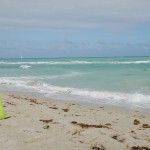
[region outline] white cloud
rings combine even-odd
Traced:
[[[59,30],[57,29],[64,30],[69,29],[71,30],[76,29],[89,28],[94,29],[92,28],[111,30],[122,30],[126,29],[145,23],[150,22],[150,0],[0,0],[0,31],[7,30]]]

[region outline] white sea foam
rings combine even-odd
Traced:
[[[38,81],[55,79],[63,79],[75,77],[84,74],[80,72],[70,71],[70,72],[58,75],[51,75],[47,76],[49,75],[41,76],[29,76],[13,77],[0,77],[0,84],[12,85],[21,86],[19,85],[24,85],[28,84],[32,82],[38,83],[40,83],[36,81]]]
[[[10,62],[0,61],[0,64],[13,65],[25,65],[23,66],[30,65],[40,65],[44,64],[51,65],[70,65],[85,64],[150,64],[150,60],[146,60],[142,61],[143,60],[139,61],[65,61],[61,62],[57,61],[41,61],[25,62]]]
[[[62,87],[50,85],[40,81],[26,80],[26,81],[9,78],[1,78],[0,80],[0,84],[3,85],[9,85],[9,87],[17,87],[20,89],[26,89],[26,90],[39,92],[45,94],[45,92],[48,96],[53,97],[57,97],[61,99],[63,98],[61,97],[67,97],[70,99],[74,97],[77,97],[77,99],[89,102],[102,104],[105,103],[103,104],[120,105],[127,105],[131,107],[141,107],[149,109],[150,107],[150,95],[145,95],[141,93],[123,93],[119,92],[103,91],[94,91],[86,89],[81,89],[66,87]]]
[[[123,62],[115,61],[109,62],[107,63],[114,64],[150,64],[150,60],[146,60],[144,61],[131,61],[127,62],[129,61]]]
[[[20,68],[27,69],[31,67],[32,66],[26,65],[21,65]]]

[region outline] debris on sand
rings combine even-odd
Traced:
[[[56,107],[50,107],[48,108],[55,109],[59,109]]]
[[[119,142],[122,143],[126,140],[123,138],[119,137],[119,135],[115,135],[113,136],[111,137]]]
[[[11,102],[5,102],[10,105],[14,105],[15,107],[15,104]]]
[[[118,136],[116,135],[112,136],[113,139],[117,140]]]
[[[68,109],[61,109],[65,112],[68,112],[70,110]]]
[[[131,146],[131,150],[150,150],[150,148],[146,147],[133,146],[132,148]]]
[[[106,149],[102,144],[99,146],[94,146],[90,149],[93,150],[106,150]]]
[[[75,121],[70,122],[73,124],[77,124],[77,122]]]
[[[40,119],[42,120],[39,120],[45,123],[48,123],[53,122],[53,119],[47,120]]]
[[[133,124],[135,125],[139,125],[140,124],[140,120],[139,122],[137,119],[135,119]]]
[[[49,127],[49,125],[47,125],[42,128],[44,129],[48,129]]]
[[[145,128],[150,128],[150,125],[146,124],[143,124],[142,127]]]
[[[30,102],[36,104],[40,104],[34,99],[30,99]]]
[[[109,129],[111,128],[106,125],[98,124],[100,125],[93,125],[82,123],[77,123],[76,121],[72,121],[71,123],[79,126],[82,128],[105,128]]]

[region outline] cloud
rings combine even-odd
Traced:
[[[22,31],[29,30],[27,31],[38,30],[44,31],[53,30],[65,30],[88,29],[94,29],[115,30],[124,30],[129,29],[135,27],[144,23],[150,22],[150,10],[149,8],[150,4],[150,0],[91,0],[41,0],[1,0],[0,5],[0,31]]]
[[[65,40],[57,41],[40,41],[42,42],[37,41],[23,40],[24,39],[16,40],[12,39],[0,40],[0,57],[16,57],[20,58],[20,56],[27,57],[78,57],[95,57],[114,56],[126,56],[130,54],[131,57],[133,55],[138,56],[143,55],[147,56],[150,55],[150,45],[146,43],[131,43],[121,42],[101,41],[103,40],[86,42],[71,40],[66,38]]]

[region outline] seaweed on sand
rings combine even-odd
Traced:
[[[132,145],[131,150],[150,150],[150,148],[146,147],[133,146]]]
[[[150,128],[150,125],[146,124],[143,124],[142,127],[145,128]]]
[[[79,126],[82,128],[105,128],[109,129],[111,128],[107,126],[109,125],[105,125],[99,124],[100,125],[95,125],[91,124],[93,125],[89,124],[81,123],[77,123],[76,121],[72,121],[71,123]]]
[[[135,119],[133,124],[135,125],[139,125],[140,124],[140,120],[139,122],[137,119]]]
[[[53,119],[47,120],[40,119],[42,120],[39,120],[45,123],[49,123],[53,121]]]

